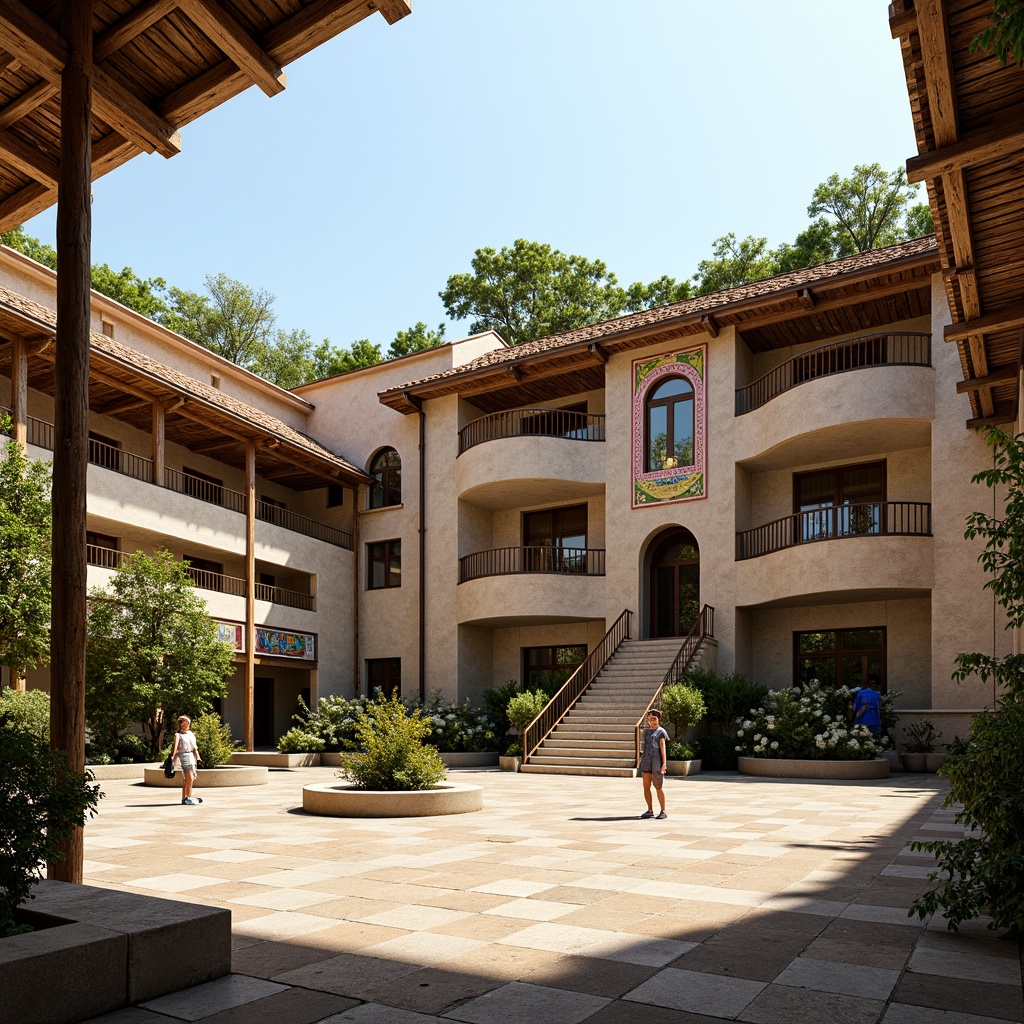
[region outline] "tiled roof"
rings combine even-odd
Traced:
[[[278,419],[219,390],[118,342],[103,334],[90,331],[90,349],[162,382],[178,392],[195,398],[282,440],[364,479],[365,473],[315,440]],[[53,310],[0,286],[0,309],[5,307],[21,317],[27,317],[51,331],[56,332],[56,314]]]
[[[499,366],[586,342],[595,342],[646,327],[652,327],[679,318],[715,312],[735,304],[771,298],[781,293],[822,283],[843,275],[871,270],[899,260],[939,252],[934,236],[927,236],[898,244],[857,254],[827,263],[793,271],[663,306],[645,310],[564,333],[489,352],[461,366],[391,388],[381,394],[392,394],[436,380],[456,377],[494,365]]]

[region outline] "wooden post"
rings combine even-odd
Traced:
[[[27,347],[24,337],[15,335],[12,339],[12,376],[11,380],[12,394],[13,438],[24,447],[27,442]]]
[[[353,695],[359,698],[361,691],[361,670],[359,624],[359,615],[361,591],[361,571],[359,525],[359,516],[364,489],[357,483],[353,488],[352,530],[353,546],[353,608],[352,612],[353,632]]]
[[[55,365],[52,578],[51,701],[51,747],[66,753],[69,770],[84,772],[84,684],[86,608],[86,552],[85,548],[91,260],[91,196],[92,2],[60,0],[60,28],[68,47],[66,63],[61,75],[61,144],[57,220],[57,319]],[[48,865],[48,878],[82,883],[84,838],[79,827],[62,847],[64,858]]]
[[[158,486],[164,486],[165,446],[165,407],[159,402],[154,402],[152,406],[152,441],[153,483]]]
[[[245,576],[246,580],[245,665],[243,730],[245,750],[254,751],[254,681],[255,659],[255,524],[256,502],[255,471],[255,440],[248,438],[245,442],[246,505],[246,559]]]

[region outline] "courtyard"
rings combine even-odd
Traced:
[[[908,850],[908,840],[962,835],[942,801],[947,784],[934,776],[906,774],[862,783],[778,781],[715,773],[667,780],[668,820],[638,821],[643,802],[639,780],[515,775],[489,770],[451,772],[451,779],[484,786],[484,811],[442,818],[349,820],[306,816],[301,810],[301,786],[333,779],[333,768],[272,771],[266,787],[203,790],[203,805],[183,808],[175,791],[148,789],[133,781],[106,782],[99,815],[85,832],[85,883],[230,909],[234,925],[231,976],[96,1019],[107,1024],[201,1021],[205,1024],[428,1024],[439,1020],[473,1022],[704,1024],[725,1020],[787,1024],[985,1024],[1023,1020],[1020,948],[970,921],[955,936],[937,919],[925,925],[906,915],[911,901],[925,888],[931,857]]]

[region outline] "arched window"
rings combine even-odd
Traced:
[[[402,504],[401,489],[401,458],[394,448],[384,448],[372,460],[369,471],[376,479],[370,489],[369,508],[380,508]]]
[[[694,390],[689,380],[680,376],[670,376],[651,390],[645,399],[645,471],[649,472],[680,467],[688,467],[694,464]]]

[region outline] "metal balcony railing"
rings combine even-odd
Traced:
[[[502,575],[535,573],[589,576],[603,576],[605,572],[605,549],[568,548],[547,546],[497,548],[478,552],[460,558],[460,583],[483,577]]]
[[[541,436],[586,441],[605,441],[605,416],[558,409],[535,408],[509,410],[487,415],[474,420],[459,431],[459,455],[479,444],[504,438]]]

